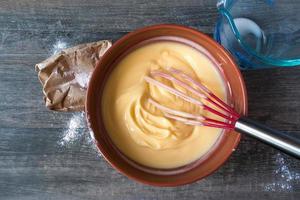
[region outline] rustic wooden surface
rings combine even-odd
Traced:
[[[215,1],[195,0],[178,1],[140,0],[105,1],[101,0],[56,0],[52,1],[36,0],[0,0],[0,199],[137,199],[242,199],[287,199],[291,200],[300,198],[300,162],[250,138],[245,137],[227,163],[214,174],[201,181],[190,185],[174,188],[159,188],[142,185],[128,179],[111,168],[97,152],[92,144],[84,118],[84,113],[61,113],[48,111],[44,106],[41,87],[34,69],[34,65],[51,55],[60,48],[67,47],[80,43],[104,39],[116,39],[130,31],[143,26],[160,23],[177,23],[197,28],[206,33],[212,33],[217,16]],[[278,129],[300,134],[300,67],[289,69],[275,69],[243,72],[249,93],[249,112],[250,116]]]

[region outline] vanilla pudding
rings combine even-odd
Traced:
[[[199,81],[212,91],[215,94],[226,102],[227,98],[225,83],[220,73],[214,64],[207,55],[187,45],[175,42],[169,42],[165,41],[148,44],[133,51],[124,57],[117,65],[110,75],[105,86],[101,103],[104,122],[105,127],[114,144],[119,148],[121,152],[134,161],[148,167],[169,169],[186,165],[200,158],[211,149],[218,139],[223,130],[215,128],[200,126],[191,126],[165,117],[161,111],[147,101],[149,96],[157,102],[165,106],[190,113],[199,113],[212,118],[216,118],[215,116],[190,103],[186,102],[161,88],[158,88],[145,82],[144,78],[152,70],[163,70],[168,67],[172,67],[183,71]],[[176,85],[164,80],[169,86],[182,90]]]

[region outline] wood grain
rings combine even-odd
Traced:
[[[132,30],[143,26],[160,23],[176,23],[191,26],[211,35],[218,14],[213,0],[161,1],[128,0],[120,1],[64,0],[42,1],[27,0],[19,1],[0,1],[0,199],[137,199],[229,199],[298,199],[300,194],[300,161],[291,158],[251,138],[244,137],[237,149],[222,168],[206,179],[193,184],[176,188],[159,188],[142,185],[128,179],[110,167],[98,153],[91,141],[83,113],[68,113],[50,112],[44,107],[41,88],[33,65],[52,55],[60,46],[67,47],[80,43],[104,39],[115,40]],[[243,72],[248,89],[249,101],[249,116],[278,129],[300,135],[300,67],[288,69],[275,69]]]

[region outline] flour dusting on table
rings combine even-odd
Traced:
[[[85,117],[85,113],[83,112],[79,112],[73,114],[67,124],[67,127],[63,132],[60,139],[57,144],[58,144],[59,148],[68,148],[73,147],[76,145],[85,146],[92,150],[93,153],[97,153],[97,155],[101,156],[101,154],[97,148],[93,141],[91,130],[88,129]]]
[[[285,158],[281,153],[277,153],[275,156],[277,167],[275,171],[274,170],[274,175],[277,179],[278,177],[278,181],[271,183],[266,185],[264,189],[266,191],[294,191],[294,185],[296,184],[300,184],[300,171],[298,172],[293,171]]]
[[[84,132],[85,131],[81,129],[84,127],[84,113],[82,112],[78,114],[74,114],[71,118],[68,123],[68,127],[64,132],[63,137],[60,142],[60,144],[64,146],[77,141],[83,137]]]
[[[67,46],[67,43],[62,40],[57,40],[53,45],[51,52],[52,54],[53,55],[57,53],[66,48],[67,48],[68,44]]]

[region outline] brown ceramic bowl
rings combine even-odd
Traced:
[[[104,126],[101,113],[101,99],[104,86],[109,75],[120,59],[136,48],[151,42],[160,41],[174,41],[184,43],[195,48],[200,45],[206,49],[214,58],[218,65],[220,72],[228,84],[229,101],[233,103],[236,111],[243,114],[247,113],[247,100],[246,91],[243,79],[237,66],[233,59],[228,52],[208,36],[196,30],[182,26],[174,25],[156,25],[137,30],[126,35],[114,43],[114,44],[105,54],[97,65],[90,80],[87,94],[86,107],[87,120],[91,129],[94,134],[94,139],[97,146],[107,161],[116,169],[130,178],[143,183],[158,186],[176,186],[190,183],[203,178],[207,176],[216,170],[226,161],[238,144],[240,139],[240,134],[232,131],[224,131],[212,149],[197,161],[179,168],[163,170],[146,167],[135,162],[126,157],[112,142]]]

